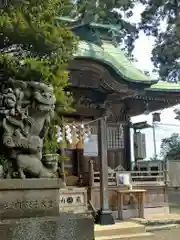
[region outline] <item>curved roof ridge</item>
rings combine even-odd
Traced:
[[[144,74],[142,71],[135,67],[134,63],[131,62],[125,55],[120,48],[121,47],[116,47],[110,42],[106,41],[102,41],[102,45],[100,46],[97,45],[91,42],[84,41],[80,41],[79,44],[78,48],[75,54],[76,57],[87,58],[100,62],[101,62],[111,67],[119,76],[125,80],[133,82],[141,83],[146,84],[152,84],[157,82],[158,80],[154,79],[153,81],[151,77],[150,77]]]

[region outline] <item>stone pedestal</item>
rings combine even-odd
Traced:
[[[86,194],[85,189],[80,189],[76,191],[72,189],[64,189],[63,181],[60,179],[28,179],[22,180],[18,179],[0,180],[0,240],[17,240],[21,239],[26,240],[57,240],[67,240],[71,239],[82,240],[94,240],[94,222],[92,217],[86,215]],[[68,202],[71,207],[68,207]],[[75,210],[73,211],[73,206]]]
[[[3,240],[68,240],[72,239],[77,240],[94,240],[94,222],[92,218],[88,217],[78,214],[67,213],[63,213],[58,217],[52,217],[32,218],[16,220],[6,220],[0,223],[0,239]]]
[[[59,215],[59,189],[63,187],[63,183],[61,179],[27,179],[23,180],[17,179],[9,179],[5,180],[0,180],[0,220],[7,219],[19,218],[34,217],[51,216],[55,216]]]

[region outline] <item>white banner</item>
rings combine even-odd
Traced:
[[[86,139],[85,137],[84,146],[84,156],[88,156],[97,157],[98,155],[98,136],[96,135],[89,135]]]

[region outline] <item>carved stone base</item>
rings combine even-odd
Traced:
[[[96,219],[96,223],[102,225],[111,225],[115,224],[115,222],[111,211],[106,211],[100,210],[97,215]]]
[[[94,222],[92,218],[83,216],[78,214],[67,213],[63,213],[58,217],[53,217],[33,218],[17,220],[6,220],[0,223],[0,232],[1,240],[32,240],[36,239],[37,240],[43,239],[44,240],[67,240],[71,239],[82,240],[94,240]]]
[[[23,179],[25,180],[17,179],[5,179],[0,181],[0,220],[7,219],[19,218],[34,217],[51,216],[55,216],[59,215],[59,191],[63,186],[63,181],[60,179]]]
[[[87,190],[84,188],[68,188],[64,188],[64,183],[62,179],[26,179],[22,180],[18,179],[8,179],[4,180],[0,180],[0,220],[8,219],[23,218],[35,217],[54,216],[58,216],[62,213],[66,212],[81,213],[85,213],[86,215],[88,209],[87,204]]]
[[[86,214],[87,198],[86,188],[64,189],[64,185],[62,179],[26,179],[22,180],[18,179],[8,179],[4,180],[0,180],[0,240],[35,240],[41,240],[39,239],[48,240],[67,240],[71,239],[82,240],[94,240],[94,219]]]

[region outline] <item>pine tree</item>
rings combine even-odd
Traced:
[[[180,76],[180,66],[179,62],[180,56],[180,0],[153,0],[149,1],[145,0],[139,0],[144,4],[145,8],[142,14],[142,19],[140,27],[148,35],[154,36],[156,41],[152,54],[153,55],[152,59],[155,66],[155,70],[159,72],[161,79],[168,81],[175,82],[179,82]]]

